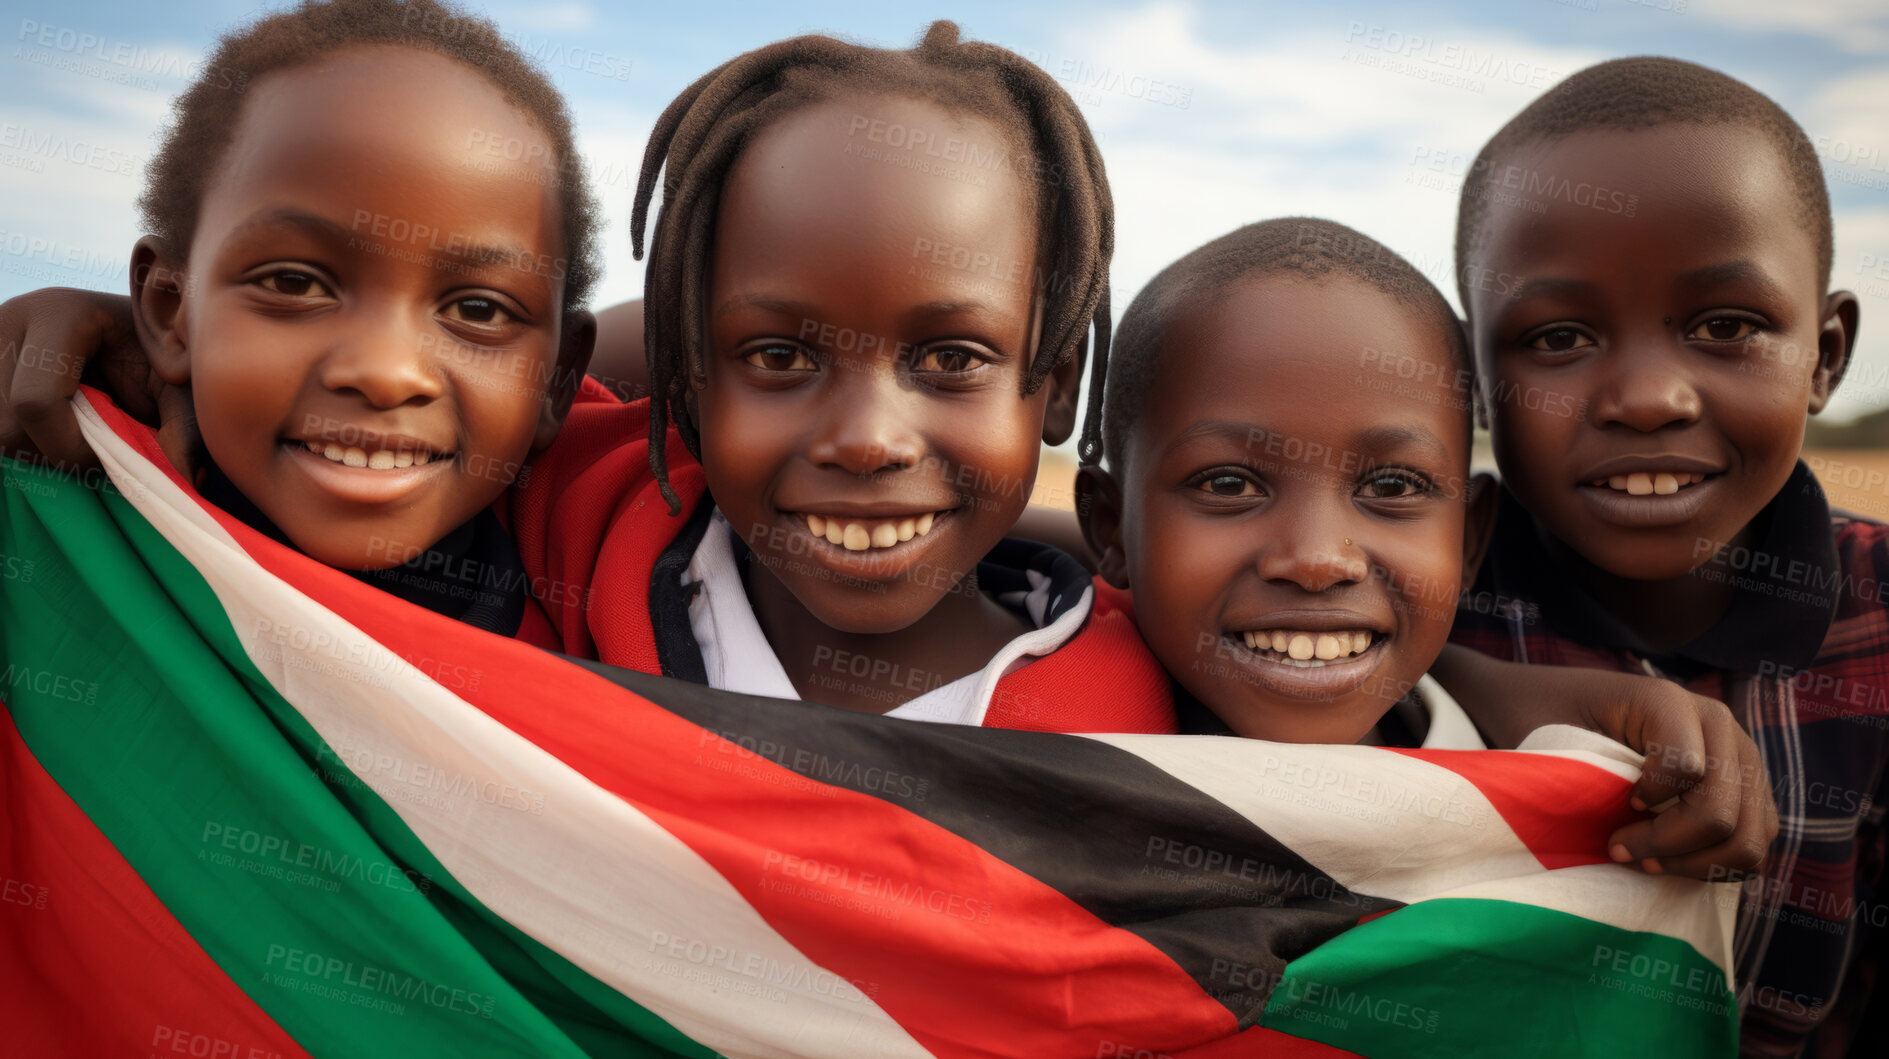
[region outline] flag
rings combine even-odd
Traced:
[[[1733,887],[1644,875],[1606,862],[1604,838],[1625,820],[1637,756],[1591,733],[1547,728],[1523,751],[1456,752],[1294,745],[1198,736],[1079,736],[931,725],[727,693],[569,659],[449,621],[312,562],[203,503],[168,466],[150,433],[94,394],[74,402],[105,473],[86,481],[7,461],[0,519],[0,1026],[10,1052],[48,1056],[1124,1056],[1728,1055],[1735,1047],[1737,1007],[1727,983]]]

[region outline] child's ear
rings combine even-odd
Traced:
[[[1075,496],[1077,517],[1084,539],[1096,561],[1095,570],[1111,585],[1120,589],[1129,588],[1122,534],[1122,491],[1113,477],[1099,466],[1086,465],[1079,468],[1075,483]]]
[[[587,311],[575,310],[565,313],[561,322],[559,347],[557,361],[543,397],[541,411],[532,446],[534,452],[547,448],[556,438],[585,376],[596,343],[597,327],[594,315]]]
[[[130,261],[132,313],[136,334],[156,374],[168,384],[177,386],[189,383],[190,371],[184,298],[185,276],[181,266],[162,241],[153,236],[144,236],[135,244]]]
[[[1465,488],[1465,501],[1466,507],[1463,540],[1464,551],[1461,584],[1462,591],[1467,592],[1473,588],[1483,561],[1493,538],[1499,506],[1500,484],[1492,475],[1480,472],[1467,481]]]
[[[1818,364],[1812,377],[1809,410],[1810,414],[1817,414],[1825,407],[1831,395],[1837,388],[1847,368],[1856,339],[1861,305],[1855,295],[1847,291],[1836,291],[1829,294],[1824,308],[1823,321],[1818,338]]]
[[[1066,362],[1051,371],[1044,384],[1050,388],[1045,409],[1042,439],[1046,444],[1057,445],[1067,441],[1073,432],[1077,421],[1080,385],[1088,342],[1086,338],[1080,342],[1073,356]]]
[[[1070,360],[1050,372],[1044,384],[1049,390],[1045,412],[1042,440],[1048,445],[1058,445],[1068,440],[1074,431],[1077,420],[1080,384],[1088,346],[1086,330]],[[1030,343],[1032,360],[1045,352],[1040,346],[1048,298],[1039,290],[1035,300]]]

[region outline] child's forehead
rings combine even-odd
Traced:
[[[1543,279],[1665,288],[1712,266],[1742,265],[1765,273],[1778,285],[1810,292],[1819,275],[1816,235],[1805,226],[1797,184],[1780,149],[1759,130],[1735,124],[1672,123],[1631,130],[1596,129],[1517,147],[1493,160],[1478,190],[1487,197],[1480,246],[1462,263],[1471,314],[1500,302],[1490,294],[1524,291]]]
[[[1498,244],[1504,237],[1530,239],[1533,231],[1549,223],[1623,232],[1671,223],[1753,226],[1762,220],[1790,222],[1763,225],[1765,236],[1812,243],[1815,237],[1794,221],[1803,212],[1789,163],[1773,140],[1758,129],[1730,123],[1667,123],[1639,129],[1595,129],[1519,145],[1493,158],[1474,191],[1484,197],[1485,224]]]
[[[1364,280],[1339,274],[1314,278],[1276,273],[1240,278],[1207,297],[1187,300],[1170,310],[1149,396],[1150,414],[1137,418],[1138,427],[1169,434],[1185,431],[1210,408],[1260,424],[1302,421],[1316,424],[1330,411],[1413,416],[1445,435],[1466,432],[1470,375],[1449,342],[1449,332],[1432,313],[1401,301]]]

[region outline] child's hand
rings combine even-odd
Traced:
[[[50,288],[24,294],[0,304],[0,453],[19,456],[39,456],[56,467],[78,470],[96,465],[96,458],[82,438],[68,400],[84,381],[106,391],[126,412],[147,423],[165,425],[160,437],[166,450],[182,468],[179,455],[188,451],[194,424],[187,390],[166,386],[153,371],[137,339],[129,297],[68,288]]]
[[[1501,662],[1451,644],[1438,660],[1438,678],[1497,745],[1513,746],[1535,728],[1554,723],[1572,724],[1605,734],[1647,756],[1641,777],[1629,794],[1635,808],[1658,810],[1653,817],[1624,826],[1608,839],[1614,860],[1637,863],[1643,870],[1717,881],[1737,880],[1761,863],[1779,826],[1767,774],[1756,747],[1723,704],[1658,678],[1594,669],[1555,666],[1553,680],[1542,680],[1542,667]]]

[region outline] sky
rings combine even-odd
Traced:
[[[1247,222],[1288,215],[1325,215],[1364,231],[1410,259],[1455,300],[1450,261],[1455,207],[1463,171],[1489,136],[1538,93],[1588,64],[1624,55],[1667,54],[1723,70],[1773,97],[1803,125],[1820,153],[1836,216],[1834,286],[1855,291],[1863,306],[1856,361],[1826,416],[1840,420],[1889,405],[1889,3],[1882,0],[1512,0],[1495,4],[1142,2],[871,4],[684,3],[476,2],[469,3],[548,70],[571,104],[592,181],[607,210],[606,268],[597,306],[639,295],[643,266],[631,257],[627,217],[645,139],[660,109],[694,78],[740,52],[801,32],[825,32],[879,45],[909,45],[932,18],[956,19],[966,37],[1005,45],[1044,67],[1070,91],[1091,123],[1106,164],[1118,212],[1113,302],[1119,312],[1144,282],[1180,254]],[[214,0],[151,3],[0,0],[0,299],[46,285],[126,291],[128,252],[140,233],[134,202],[171,99],[185,87],[220,33],[285,4]]]

